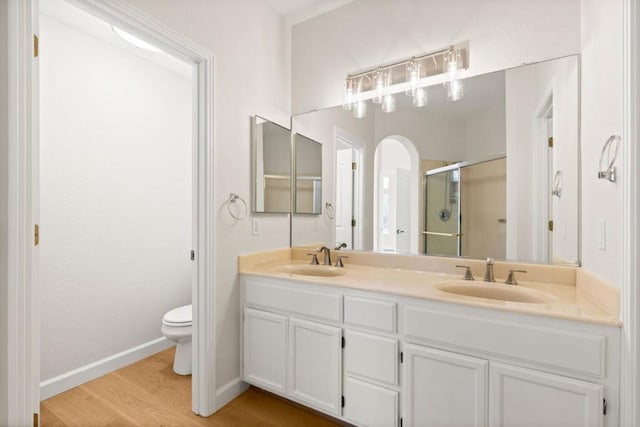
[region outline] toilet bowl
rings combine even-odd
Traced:
[[[185,305],[172,310],[166,313],[163,317],[161,331],[164,337],[177,344],[176,349],[173,367],[174,372],[180,375],[190,375],[192,371],[191,342],[192,344],[192,305]]]

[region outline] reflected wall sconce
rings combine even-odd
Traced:
[[[599,163],[599,170],[597,175],[599,179],[606,179],[611,182],[616,182],[617,176],[617,170],[614,165],[619,151],[619,146],[621,142],[621,137],[617,135],[611,135],[605,143],[601,152]]]
[[[447,100],[456,101],[463,98],[463,83],[459,71],[467,69],[467,48],[457,49],[453,46],[436,52],[413,57],[348,75],[345,80],[343,108],[352,111],[355,118],[365,117],[367,113],[366,100],[371,99],[374,104],[380,104],[383,112],[389,113],[395,111],[396,105],[395,94],[403,92],[412,98],[412,104],[416,107],[422,107],[428,104],[428,95],[427,86],[442,83],[447,90]]]

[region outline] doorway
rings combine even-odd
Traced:
[[[382,140],[376,147],[374,173],[375,177],[374,204],[374,250],[389,252],[410,253],[417,253],[419,237],[418,223],[419,215],[419,155],[413,143],[403,136],[391,136]]]
[[[17,254],[9,264],[9,276],[16,278],[10,282],[8,307],[9,329],[15,332],[9,339],[9,347],[16,350],[9,355],[8,363],[13,373],[8,380],[9,389],[14,390],[9,401],[9,424],[24,425],[31,423],[39,408],[40,317],[38,268],[39,264],[38,228],[39,220],[39,118],[38,114],[39,92],[38,78],[39,2],[32,0],[9,0],[9,13],[15,25],[10,26],[8,56],[21,72],[9,76],[9,86],[15,89],[10,94],[9,151],[15,153],[9,175],[14,191],[9,194],[9,206],[13,207],[9,221],[10,238],[9,253]],[[193,201],[193,256],[192,269],[194,281],[191,292],[193,304],[193,344],[192,409],[196,414],[207,416],[216,410],[215,381],[215,293],[213,277],[214,260],[213,239],[215,228],[215,211],[212,202],[214,192],[213,141],[213,54],[125,2],[99,2],[92,0],[73,0],[74,5],[184,60],[192,61],[195,75],[193,87],[193,182],[198,190]]]
[[[161,49],[62,0],[40,0],[40,38],[47,41],[39,56],[40,104],[40,226],[43,232],[39,250],[40,292],[41,400],[119,367],[162,350],[173,344],[163,338],[159,328],[164,314],[179,306],[190,305],[193,274],[189,256],[193,245],[193,112],[193,64],[179,60]]]

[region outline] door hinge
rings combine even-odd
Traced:
[[[352,227],[356,227],[356,220],[354,219],[351,220],[351,225]]]
[[[341,407],[344,408],[345,406],[345,398],[343,395],[341,398]]]
[[[34,226],[34,246],[38,246],[39,244],[39,226],[40,225],[36,224]]]
[[[549,231],[553,231],[554,227],[554,225],[553,220],[549,220],[548,223],[548,229]]]
[[[33,39],[33,54],[34,58],[37,58],[39,55],[39,40],[38,36],[34,34]]]
[[[400,352],[400,362],[402,365],[403,361],[403,352]]]
[[[552,148],[554,145],[553,137],[549,137],[548,140],[548,147]]]
[[[33,423],[34,427],[39,427],[39,415],[38,413],[34,413],[33,416]]]
[[[606,399],[603,399],[603,415],[606,415],[607,413],[607,403]]]
[[[190,252],[190,260],[193,261],[195,260],[195,252],[196,251],[192,250]]]
[[[346,340],[344,336],[343,336],[341,340],[341,347],[344,348],[345,348],[346,342]]]
[[[352,170],[356,170],[357,168],[357,164],[356,162],[352,162]]]

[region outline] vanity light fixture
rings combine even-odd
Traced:
[[[427,86],[436,84],[443,83],[447,90],[447,99],[454,101],[462,99],[463,95],[463,83],[459,72],[467,68],[467,49],[451,47],[436,52],[413,57],[385,65],[381,65],[368,70],[348,75],[345,81],[343,107],[347,110],[352,110],[355,117],[366,117],[366,100],[370,99],[376,104],[381,104],[382,112],[395,112],[396,104],[394,94],[403,92],[412,98],[412,104],[416,107],[424,107],[428,102]]]
[[[124,41],[138,48],[157,53],[163,52],[162,50],[127,32],[118,27],[112,26],[112,31],[119,37]]]

